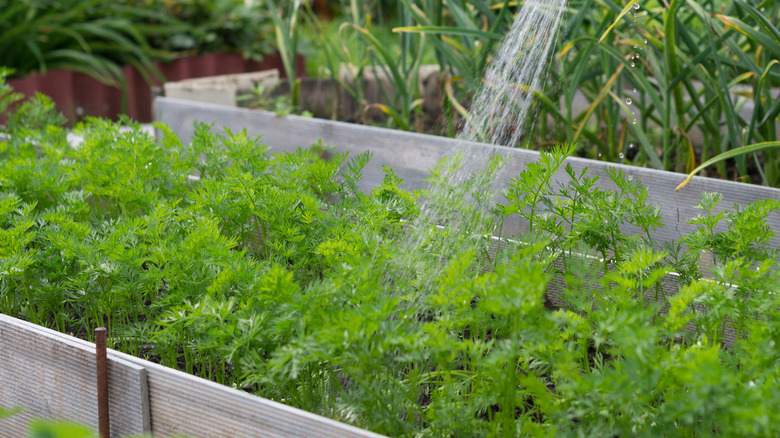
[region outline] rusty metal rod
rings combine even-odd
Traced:
[[[97,368],[97,388],[98,410],[98,418],[99,434],[101,438],[110,438],[109,407],[108,390],[107,355],[107,349],[106,330],[103,326],[95,329],[96,358]]]

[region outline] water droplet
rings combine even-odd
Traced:
[[[639,53],[637,53],[634,55],[636,59],[639,59],[640,57]]]
[[[630,143],[629,148],[632,149],[634,148],[634,144],[632,143]]]
[[[631,67],[635,67],[635,63],[633,62],[631,62]]]
[[[601,152],[600,154],[599,152],[598,157],[601,158],[602,156]]]
[[[648,42],[648,40],[646,39],[644,39],[644,44],[647,44]]]
[[[773,347],[775,346],[775,342],[774,340],[770,340],[769,345]]]
[[[637,89],[635,88],[633,88],[633,93],[637,93]]]
[[[640,4],[638,3],[634,3],[633,7],[636,11],[637,10],[640,8]]]
[[[635,126],[637,123],[637,119],[633,119],[633,122],[632,122]]]
[[[632,103],[632,99],[629,97],[628,96],[625,100],[625,101],[627,105],[631,105]]]
[[[637,17],[637,13],[636,12],[633,14],[635,18]]]
[[[624,154],[621,152],[619,155],[619,157],[621,160],[624,159]]]
[[[634,44],[634,46],[633,46],[635,49],[638,48],[638,44]]]

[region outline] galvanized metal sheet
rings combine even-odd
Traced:
[[[0,421],[0,437],[15,438],[27,435],[28,422],[33,418],[74,420],[97,428],[97,401],[95,351],[93,344],[0,313],[0,405],[7,408],[20,407],[25,408],[21,413]],[[143,366],[109,355],[108,362],[109,396],[109,407],[111,414],[111,435],[116,437],[142,434],[150,431],[145,371]]]
[[[354,153],[370,151],[374,156],[365,170],[361,188],[369,190],[380,184],[383,176],[382,167],[389,164],[404,181],[407,189],[423,189],[430,170],[445,156],[465,147],[494,148],[495,153],[507,153],[512,158],[498,185],[504,187],[525,168],[527,162],[537,161],[539,154],[533,151],[473,144],[465,145],[454,139],[361,125],[292,116],[281,117],[269,112],[255,111],[226,106],[190,102],[167,98],[158,98],[155,102],[156,120],[165,123],[186,142],[193,135],[193,122],[215,123],[215,132],[227,127],[235,131],[245,128],[250,135],[262,135],[262,141],[268,145],[272,152],[289,151],[308,146],[321,140],[326,145],[333,145],[336,150]],[[724,197],[715,213],[737,205],[744,206],[759,199],[770,198],[780,199],[780,190],[771,188],[695,176],[684,189],[675,194],[674,189],[686,176],[677,173],[572,157],[566,161],[578,172],[587,167],[589,175],[600,176],[598,185],[603,188],[616,188],[605,173],[608,167],[616,167],[635,179],[639,179],[648,189],[648,201],[661,206],[660,214],[666,226],[651,232],[651,237],[661,242],[677,240],[697,227],[686,223],[702,211],[694,208],[702,192],[720,192]],[[517,219],[505,225],[505,232],[527,231],[527,225]],[[767,220],[771,229],[780,231],[780,212],[773,212]],[[553,187],[568,181],[568,176],[562,171],[553,176]],[[780,236],[774,236],[768,244],[773,248],[780,248]]]

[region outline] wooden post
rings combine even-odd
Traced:
[[[109,408],[108,389],[107,362],[107,349],[106,330],[103,326],[95,329],[96,358],[97,368],[97,388],[98,410],[98,418],[99,434],[101,438],[110,438]]]

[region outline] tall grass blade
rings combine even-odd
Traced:
[[[585,112],[585,115],[574,136],[571,143],[576,143],[582,131],[589,120],[591,115],[608,93],[624,68],[622,63],[601,89],[598,95],[588,107]]]
[[[640,126],[633,124],[627,124],[625,120],[622,126],[626,127],[637,140],[641,146],[645,154],[653,166],[657,169],[662,169],[663,167],[662,163],[652,144],[647,137],[644,131]],[[610,91],[608,94],[611,96],[618,106],[622,108],[625,113],[629,114],[631,111],[624,101],[619,97]],[[624,130],[622,135],[626,135]],[[623,143],[621,140],[621,150]]]
[[[727,28],[733,29],[756,42],[770,51],[776,56],[780,56],[780,42],[761,32],[755,29],[736,17],[728,16],[720,14],[714,14],[712,15],[722,21]]]
[[[771,149],[780,148],[780,141],[770,141],[739,147],[722,153],[717,156],[710,159],[700,165],[690,172],[684,181],[675,188],[675,193],[681,189],[701,170],[709,166],[726,160],[732,158],[743,155]]]
[[[609,26],[598,41],[599,45],[603,41],[612,30],[633,7],[637,0],[631,0],[618,15],[614,22]]]
[[[501,41],[500,40],[504,37],[497,33],[475,29],[470,29],[448,26],[408,26],[406,27],[398,27],[391,29],[397,33],[419,33],[442,34],[451,35],[474,36]]]
[[[391,117],[398,125],[402,130],[410,131],[411,127],[407,119],[400,114],[395,110],[384,104],[374,103],[367,106],[380,109],[384,113]],[[414,102],[415,106],[421,104],[422,104],[422,98]]]
[[[468,119],[468,111],[457,99],[455,95],[452,80],[447,80],[444,85],[445,93],[448,98],[450,102],[456,110],[464,119]]]
[[[402,93],[408,93],[406,86],[406,82],[402,76],[393,57],[384,45],[367,29],[352,23],[344,23],[345,26],[354,28],[356,30],[364,37],[377,52],[389,71],[395,84],[394,84],[397,90]]]

